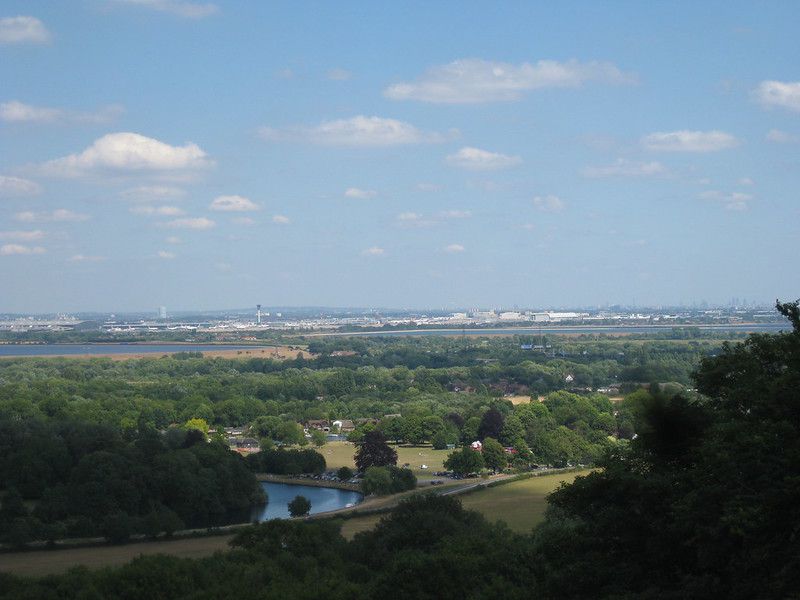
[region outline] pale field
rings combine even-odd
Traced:
[[[520,396],[509,396],[503,397],[503,399],[511,402],[514,406],[522,404],[528,404],[532,401],[530,396],[524,396],[518,395]]]
[[[277,360],[287,360],[294,359],[299,355],[305,359],[314,359],[316,355],[300,349],[285,346],[255,347],[251,349],[224,349],[201,352],[204,358],[246,359],[255,358],[263,358]],[[38,356],[27,357],[23,356],[9,356],[3,358],[74,358],[79,359],[108,358],[114,361],[120,361],[146,359],[158,359],[174,353],[161,354],[150,352],[136,352],[133,345],[131,353],[87,354],[73,354]],[[186,351],[191,351],[188,346]]]
[[[218,551],[229,550],[228,544],[234,535],[223,535],[210,537],[178,539],[169,541],[156,541],[122,545],[35,551],[0,554],[0,571],[9,572],[21,576],[41,576],[60,573],[79,565],[92,569],[125,564],[141,555],[163,554],[178,556],[184,558],[197,558],[211,555]]]

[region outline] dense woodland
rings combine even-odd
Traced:
[[[651,392],[634,415],[637,437],[631,443],[614,446],[597,462],[602,468],[553,493],[546,521],[529,535],[519,535],[463,509],[454,498],[431,496],[414,497],[387,516],[374,531],[362,533],[349,543],[340,536],[335,522],[268,522],[240,533],[231,552],[198,561],[159,556],[139,558],[125,567],[91,572],[81,569],[35,581],[0,575],[1,598],[217,598],[222,597],[313,598],[323,589],[330,598],[588,598],[789,598],[800,592],[800,407],[800,313],[797,303],[780,307],[793,323],[793,332],[779,335],[753,335],[744,344],[726,345],[718,356],[705,358],[694,376],[700,396]]]
[[[720,351],[718,340],[556,339],[516,337],[473,340],[445,338],[326,338],[312,343],[317,358],[309,360],[207,359],[190,353],[136,360],[33,358],[0,360],[0,480],[5,498],[0,516],[0,541],[18,545],[27,541],[104,535],[111,539],[124,539],[130,533],[154,533],[221,522],[263,498],[251,472],[284,474],[319,473],[326,467],[323,457],[312,450],[285,450],[308,442],[299,423],[311,418],[371,419],[349,436],[356,443],[375,428],[391,441],[446,448],[479,440],[514,448],[513,469],[526,470],[537,464],[560,466],[596,463],[607,451],[632,437],[637,410],[655,394],[680,390],[701,358]],[[242,426],[262,443],[263,452],[246,460],[230,452],[219,434],[207,445],[204,436],[209,427]],[[624,401],[613,404],[608,395],[589,391],[597,386],[615,386],[629,392]],[[456,472],[506,468],[506,461],[487,464],[458,463]],[[513,405],[504,396],[511,393],[524,396],[546,394],[542,402]],[[369,489],[385,490],[408,484],[376,483]],[[522,348],[542,341],[538,352]]]

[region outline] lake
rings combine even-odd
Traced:
[[[111,343],[107,344],[0,344],[0,356],[46,356],[69,355],[153,354],[158,355],[186,352],[212,352],[226,350],[250,350],[269,349],[265,346],[243,345],[203,344],[121,344]]]
[[[358,492],[333,488],[307,486],[270,482],[262,482],[261,484],[268,496],[268,505],[253,508],[250,521],[263,521],[278,518],[289,518],[288,503],[298,495],[306,497],[311,503],[310,514],[314,514],[331,511],[360,503],[363,499],[363,495]]]

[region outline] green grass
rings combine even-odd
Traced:
[[[512,530],[523,533],[528,532],[542,521],[547,507],[547,496],[559,486],[561,482],[571,483],[579,475],[585,475],[590,471],[580,471],[535,477],[489,488],[466,495],[461,498],[464,508],[480,512],[490,521],[503,520]]]
[[[410,464],[410,468],[419,479],[423,480],[433,478],[432,472],[445,470],[442,463],[453,450],[434,450],[429,447],[395,447],[398,453],[398,465]],[[342,466],[347,466],[351,468],[355,468],[353,457],[355,453],[355,446],[348,442],[329,442],[318,450],[325,458],[328,469],[337,469]],[[421,469],[422,464],[428,465],[428,469]]]
[[[563,482],[571,483],[576,476],[588,474],[589,470],[533,477],[476,491],[459,497],[464,508],[482,513],[490,521],[504,521],[513,531],[527,533],[543,520],[547,504],[546,497]],[[355,534],[372,529],[384,515],[368,515],[344,520],[342,527],[342,536],[351,540]]]

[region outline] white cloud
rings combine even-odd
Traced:
[[[249,217],[239,217],[231,219],[231,222],[236,225],[245,226],[253,226],[257,223],[253,218]]]
[[[76,254],[67,259],[71,262],[101,262],[107,259],[106,257],[100,256],[86,255],[80,254]]]
[[[124,112],[124,108],[120,105],[112,105],[104,107],[93,113],[72,112],[57,108],[43,107],[37,107],[14,100],[0,104],[0,120],[8,122],[51,122],[60,120],[65,121],[96,123],[108,123]]]
[[[52,211],[44,211],[40,212],[28,211],[19,212],[14,215],[15,220],[23,222],[79,222],[88,220],[90,217],[89,215],[76,213],[67,209],[56,209]]]
[[[377,191],[373,190],[368,190],[352,187],[344,191],[344,196],[348,198],[361,199],[369,199],[373,198],[377,195]]]
[[[384,90],[384,96],[396,100],[415,100],[434,103],[463,104],[519,100],[526,91],[548,88],[576,88],[591,80],[610,83],[632,83],[636,77],[624,73],[615,65],[605,62],[592,62],[582,63],[575,60],[564,62],[544,60],[516,65],[479,59],[462,59],[443,65],[432,67],[414,82],[405,82],[392,85]]]
[[[259,133],[263,139],[275,141],[296,141],[335,146],[385,146],[442,142],[447,137],[438,133],[423,131],[408,123],[394,119],[360,115],[351,118],[326,121],[315,127],[294,127],[282,129],[262,128]]]
[[[497,170],[509,168],[516,166],[522,163],[522,158],[518,156],[513,156],[496,153],[472,147],[464,147],[454,154],[446,156],[446,160],[450,165],[465,169],[482,171],[491,170]]]
[[[762,81],[753,93],[756,98],[764,107],[769,108],[777,107],[781,108],[785,108],[795,112],[800,112],[800,82]]]
[[[533,203],[534,207],[541,211],[553,213],[563,211],[566,205],[565,202],[555,195],[548,195],[546,196],[537,196],[533,198]]]
[[[209,206],[210,210],[228,212],[242,212],[255,211],[259,209],[257,205],[249,199],[245,197],[237,195],[225,195],[216,197]]]
[[[0,255],[4,256],[21,255],[42,254],[46,252],[44,248],[37,246],[32,247],[16,244],[8,244],[0,246]]]
[[[181,218],[173,220],[163,224],[165,227],[181,229],[206,230],[213,228],[216,225],[214,221],[205,217],[197,217],[195,218]]]
[[[39,230],[34,230],[30,231],[6,231],[0,232],[0,240],[19,241],[32,241],[41,240],[45,235],[43,231]]]
[[[382,248],[374,246],[367,249],[362,252],[362,255],[369,256],[382,256],[385,254],[385,250]]]
[[[618,159],[614,164],[603,166],[592,166],[586,167],[583,171],[583,176],[591,178],[620,177],[642,177],[657,176],[666,174],[667,170],[664,165],[657,161],[647,162],[637,162],[624,159]]]
[[[766,139],[771,142],[778,143],[795,143],[800,142],[800,136],[786,132],[776,129],[771,129],[766,135]]]
[[[157,11],[169,13],[186,18],[197,19],[206,17],[214,14],[218,11],[218,7],[212,3],[206,3],[192,2],[185,0],[116,0],[117,2],[149,8]]]
[[[472,215],[471,211],[465,210],[449,210],[443,211],[440,214],[441,217],[447,219],[462,219],[471,217]]]
[[[444,187],[440,185],[427,182],[421,182],[416,185],[417,190],[425,192],[432,192],[441,191]]]
[[[99,171],[152,171],[161,172],[194,170],[208,167],[213,164],[202,149],[194,143],[188,143],[183,146],[172,146],[158,140],[134,133],[122,132],[105,135],[98,139],[89,147],[82,152],[47,162],[43,166],[43,171],[49,175],[73,177]]]
[[[27,43],[40,44],[47,43],[50,39],[50,34],[42,22],[37,18],[30,16],[14,16],[0,19],[0,44],[18,44]]]
[[[694,152],[698,153],[719,151],[737,146],[739,142],[733,135],[718,130],[706,131],[698,131],[681,130],[672,132],[658,132],[647,135],[642,139],[642,143],[647,149],[657,151]]]
[[[6,176],[0,175],[0,198],[4,198],[30,196],[41,193],[41,185],[29,180],[11,176]]]
[[[417,213],[411,212],[400,213],[396,218],[400,221],[417,221],[421,219],[421,215]]]
[[[177,256],[173,253],[168,251],[162,250],[157,251],[157,256],[162,259],[173,259]]]
[[[726,193],[715,190],[711,190],[701,193],[698,197],[702,200],[713,201],[722,204],[727,210],[736,211],[741,211],[746,210],[749,206],[748,202],[754,197],[750,194],[739,192]]]
[[[289,218],[283,215],[274,215],[271,219],[273,223],[278,224],[285,225],[283,224],[288,224],[291,222]]]
[[[166,186],[141,186],[134,188],[125,190],[119,193],[120,197],[127,201],[138,202],[150,202],[168,200],[176,200],[181,198],[186,195],[184,190],[176,187]]]
[[[755,183],[751,178],[747,177],[743,177],[743,178],[738,179],[737,183],[740,185],[747,186],[751,186]]]
[[[338,81],[344,81],[348,80],[352,78],[352,74],[350,71],[340,68],[332,68],[327,73],[327,78],[331,80]]]
[[[163,206],[135,206],[130,209],[130,213],[148,216],[179,216],[185,214],[183,210],[174,206],[165,205]]]
[[[444,251],[448,253],[458,253],[463,252],[465,251],[465,247],[463,245],[459,244],[450,244],[444,248]]]
[[[0,104],[0,120],[8,122],[46,122],[53,121],[63,116],[63,111],[59,109],[42,107],[37,107],[25,104],[18,101],[11,101]]]
[[[182,241],[180,237],[174,236],[169,236],[164,240],[168,243],[173,245],[182,243]]]

